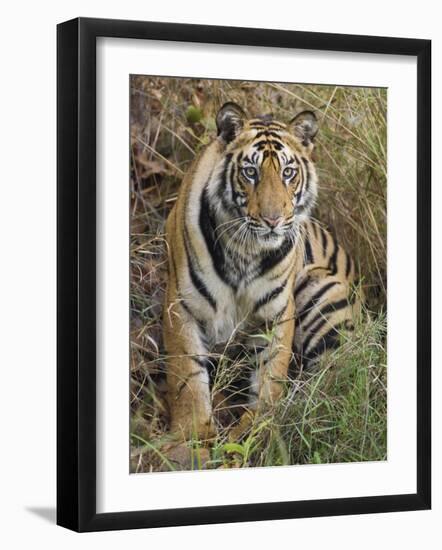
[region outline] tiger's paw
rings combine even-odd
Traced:
[[[170,430],[173,438],[177,441],[199,440],[206,444],[210,444],[217,436],[217,428],[214,419],[211,417],[203,422],[201,421],[197,422],[193,417],[188,418],[182,418],[174,422],[172,422]]]
[[[239,441],[245,437],[249,432],[252,427],[255,417],[255,413],[250,410],[246,410],[241,416],[237,424],[230,430],[228,438],[229,438],[229,442],[235,442]]]
[[[168,463],[168,470],[200,470],[209,468],[211,459],[210,450],[206,447],[201,447],[195,448],[188,442],[173,444],[163,447],[162,451]]]

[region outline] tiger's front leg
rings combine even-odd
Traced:
[[[295,312],[294,298],[290,296],[287,306],[283,315],[277,318],[267,322],[267,333],[260,337],[250,338],[248,345],[250,352],[256,356],[256,366],[250,377],[248,409],[242,416],[238,424],[231,432],[231,440],[239,439],[250,427],[256,414],[270,409],[276,405],[283,391],[284,382],[287,378],[288,369],[292,355],[292,347],[295,324],[294,318]]]
[[[202,339],[200,329],[196,321],[186,310],[182,303],[178,302],[169,307],[164,313],[164,339],[168,357],[167,362],[167,378],[169,402],[171,417],[171,431],[175,437],[184,440],[195,438],[206,439],[215,435],[216,431],[213,419],[209,381],[207,350]]]
[[[282,393],[284,387],[284,383],[287,378],[288,369],[292,355],[292,346],[294,335],[294,329],[295,323],[294,318],[295,310],[294,301],[291,297],[284,315],[280,319],[276,319],[274,323],[272,337],[260,355],[257,375],[258,389],[258,400],[256,405],[258,409],[263,408],[267,408],[275,406]],[[251,395],[251,404],[253,396]]]

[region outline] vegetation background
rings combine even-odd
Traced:
[[[189,468],[221,468],[381,460],[387,459],[386,281],[387,113],[387,89],[155,77],[135,75],[131,79],[130,123],[131,129],[130,157],[131,229],[131,393],[131,443],[130,472],[162,471]],[[351,340],[343,340],[341,348],[324,358],[320,367],[311,372],[302,372],[287,382],[286,395],[274,412],[258,419],[244,441],[229,441],[229,428],[239,412],[222,399],[215,403],[215,411],[221,428],[219,436],[209,450],[196,441],[189,442],[191,461],[184,464],[182,457],[163,451],[168,442],[168,416],[161,331],[161,318],[167,272],[164,226],[166,218],[176,199],[181,179],[196,153],[216,136],[215,118],[217,111],[226,101],[237,101],[250,116],[272,112],[278,120],[287,121],[301,110],[314,109],[320,124],[314,156],[319,176],[319,200],[313,216],[333,228],[339,239],[356,260],[366,299],[364,311]],[[229,382],[229,373],[240,366],[222,360],[217,390]]]

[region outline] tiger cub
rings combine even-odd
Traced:
[[[339,331],[344,327],[351,330],[357,302],[352,296],[355,273],[354,262],[332,234],[309,217],[317,196],[317,177],[311,155],[318,124],[313,111],[303,111],[286,124],[275,120],[269,115],[248,119],[239,105],[229,102],[216,114],[218,136],[194,161],[182,183],[177,201],[167,220],[166,233],[168,248],[169,274],[163,318],[164,341],[167,355],[167,378],[171,417],[171,431],[181,437],[210,437],[216,433],[209,386],[210,354],[216,344],[238,338],[256,356],[256,368],[251,371],[249,389],[249,411],[272,405],[281,393],[293,353],[306,365],[313,363],[325,350],[339,345]],[[271,338],[261,336],[270,330]]]

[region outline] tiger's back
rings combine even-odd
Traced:
[[[336,349],[339,345],[341,335],[345,335],[354,331],[354,324],[361,313],[362,293],[357,283],[354,259],[350,255],[339,243],[335,235],[316,220],[310,219],[304,225],[304,260],[302,268],[297,275],[294,289],[296,309],[294,351],[296,358],[303,366],[308,367],[315,363],[326,350]]]

